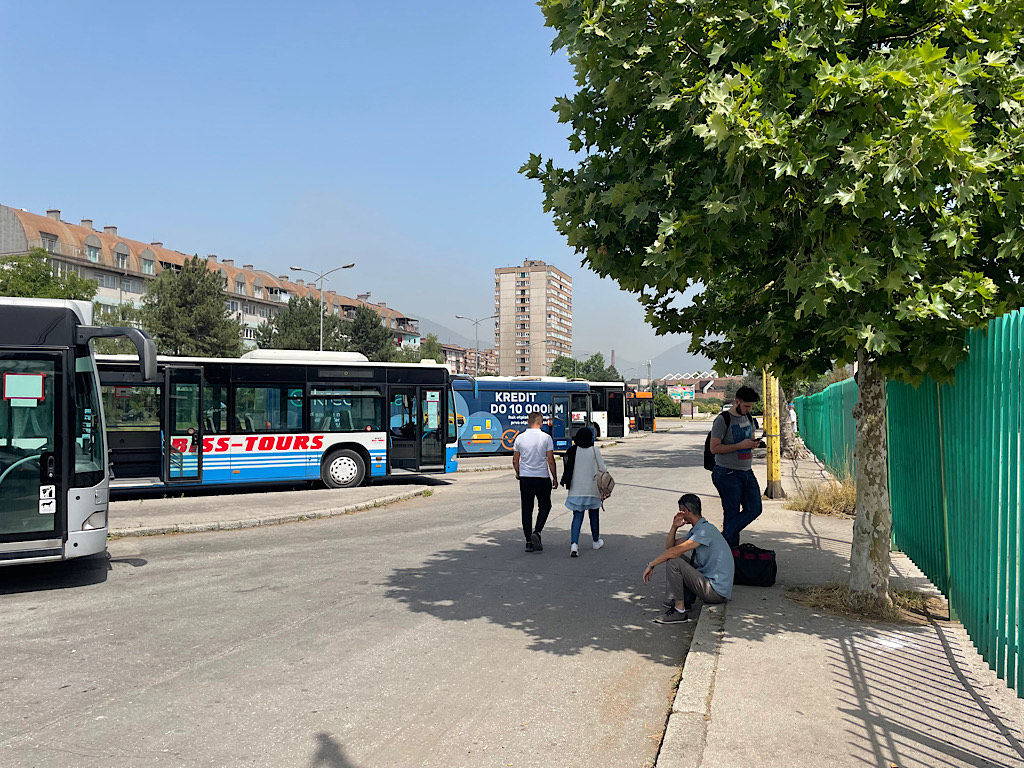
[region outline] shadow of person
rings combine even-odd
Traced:
[[[341,746],[329,734],[321,732],[317,736],[318,747],[309,768],[357,768],[345,756]]]

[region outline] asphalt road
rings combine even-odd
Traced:
[[[108,559],[0,570],[0,766],[254,766],[311,768],[549,766],[650,766],[656,754],[692,626],[653,625],[663,588],[641,584],[642,565],[660,550],[680,492],[694,490],[714,498],[708,475],[700,465],[705,424],[606,448],[605,458],[619,485],[602,518],[603,551],[592,551],[585,523],[581,558],[568,558],[569,514],[558,491],[540,555],[523,552],[516,482],[510,472],[463,473],[425,497],[342,517],[265,528],[112,540]]]

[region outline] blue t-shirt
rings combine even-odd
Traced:
[[[700,544],[694,551],[694,564],[698,571],[709,580],[713,589],[724,598],[730,598],[733,590],[734,572],[734,561],[731,549],[718,529],[706,519],[702,518],[690,529],[683,540],[694,540]]]

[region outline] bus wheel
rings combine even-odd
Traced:
[[[360,455],[354,451],[347,449],[341,449],[330,454],[323,462],[321,476],[324,483],[331,488],[340,488],[355,487],[361,485],[366,473],[365,463]]]
[[[592,423],[591,427],[593,431],[595,439],[599,438],[601,437],[600,432],[600,426],[596,423]]]

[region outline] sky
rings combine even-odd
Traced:
[[[544,27],[540,9],[527,0],[320,2],[65,2],[0,0],[0,69],[5,72],[0,140],[0,203],[42,214],[55,207],[69,223],[91,217],[97,229],[114,224],[123,236],[189,253],[210,254],[284,275],[292,264],[319,272],[354,261],[356,266],[332,276],[326,286],[348,296],[365,292],[412,317],[427,317],[472,338],[473,326],[454,315],[485,317],[493,312],[493,269],[542,258],[574,278],[574,350],[577,355],[617,349],[635,360],[655,356],[686,337],[655,337],[636,298],[582,267],[543,209],[540,185],[516,172],[532,152],[568,163],[568,131],[550,110],[555,98],[575,90],[566,54],[549,50],[554,31]]]

